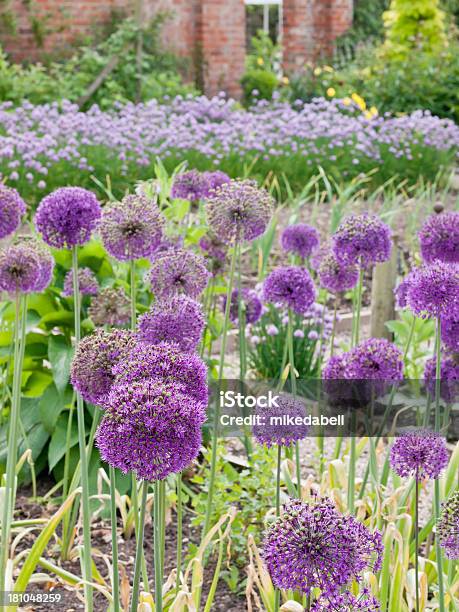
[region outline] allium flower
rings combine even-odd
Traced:
[[[138,335],[141,341],[156,344],[163,342],[176,344],[184,351],[191,351],[195,350],[200,341],[205,323],[201,305],[187,295],[173,296],[169,301],[158,301],[149,312],[140,316],[138,323]]]
[[[275,304],[279,303],[291,309],[298,314],[304,314],[308,307],[315,301],[315,290],[313,282],[308,271],[304,268],[293,266],[286,266],[275,269],[265,280],[263,287],[263,291],[264,299]]]
[[[391,231],[389,227],[384,223],[375,215],[364,214],[362,215],[352,215],[345,219],[336,232],[332,237],[333,246],[333,250],[338,260],[348,263],[355,264],[359,264],[366,267],[388,260],[390,256],[392,247]]]
[[[274,585],[280,589],[289,589],[307,594],[314,588],[319,587],[323,596],[337,595],[340,589],[354,579],[358,580],[365,570],[370,569],[375,572],[381,567],[382,552],[383,548],[381,535],[377,532],[372,533],[351,515],[345,517],[337,511],[330,499],[318,498],[308,503],[297,501],[291,501],[285,506],[282,514],[267,530],[263,544],[263,557]]]
[[[129,322],[131,315],[131,303],[130,299],[125,292],[123,288],[105,288],[96,296],[92,299],[91,304],[88,310],[88,315],[96,326],[101,326],[108,325],[112,326],[117,325],[123,325]]]
[[[303,419],[306,415],[306,408],[304,403],[299,399],[285,393],[281,393],[276,401],[278,406],[271,405],[269,408],[257,408],[255,414],[261,417],[262,423],[253,426],[253,434],[257,442],[262,445],[266,445],[269,448],[274,445],[290,446],[294,442],[306,438],[309,430],[308,426],[298,420],[298,424],[290,425],[282,421],[283,417]]]
[[[309,225],[301,223],[287,227],[282,233],[280,241],[282,247],[285,252],[295,254],[304,259],[308,257],[319,247],[320,237],[319,233],[316,228]]]
[[[206,234],[208,235],[202,237],[199,242],[199,246],[205,254],[207,256],[218,260],[222,263],[226,262],[227,250],[226,245],[221,241],[217,238],[211,234]]]
[[[417,316],[426,317],[447,317],[459,311],[459,266],[447,264],[436,260],[434,263],[422,267],[412,272],[409,276],[409,285],[406,298],[408,304],[411,309]]]
[[[174,199],[181,199],[188,200],[192,202],[196,202],[204,198],[208,195],[210,187],[209,179],[206,174],[194,169],[180,174],[175,177],[171,192],[171,197]]]
[[[140,342],[125,360],[119,362],[113,369],[117,382],[129,385],[134,382],[151,378],[158,378],[166,382],[179,383],[186,389],[186,393],[207,407],[208,398],[207,375],[207,368],[199,356],[193,353],[184,353],[176,346],[165,343],[154,345]]]
[[[87,295],[94,296],[98,294],[99,290],[99,285],[96,277],[93,271],[89,268],[79,268],[78,271],[79,291],[81,295]],[[71,269],[65,276],[63,289],[62,293],[65,297],[69,297],[73,295],[73,272]]]
[[[42,200],[36,212],[35,221],[37,231],[42,234],[44,241],[49,245],[56,248],[68,248],[86,243],[90,238],[92,231],[96,228],[101,216],[101,208],[95,195],[88,190],[78,187],[63,187],[56,190]]]
[[[244,310],[246,323],[251,324],[255,323],[260,319],[262,312],[262,303],[258,296],[257,292],[251,289],[246,288],[242,290],[241,306]],[[232,293],[229,317],[232,322],[237,323],[239,315],[238,300],[239,290],[235,289]],[[224,297],[222,307],[224,313],[226,309],[226,297]]]
[[[441,359],[440,378],[440,397],[447,403],[454,403],[459,398],[459,361],[452,356],[446,356]],[[424,383],[429,393],[434,397],[436,392],[436,359],[429,359],[426,363],[424,373]]]
[[[394,292],[398,308],[405,308],[408,306],[407,299],[408,290],[409,290],[411,282],[411,278],[410,274],[403,279],[395,289]]]
[[[207,269],[203,258],[189,250],[179,249],[167,251],[153,261],[150,273],[151,288],[157,298],[163,300],[179,294],[184,294],[196,299],[203,291],[207,285],[210,274]]]
[[[273,324],[268,324],[266,328],[266,331],[269,336],[274,336],[279,334],[279,331],[277,327]]]
[[[32,238],[25,237],[18,239],[12,244],[0,251],[0,290],[12,293],[20,292],[24,293],[41,292],[48,286],[51,281],[52,273],[54,265],[54,260],[44,245]]]
[[[15,232],[19,227],[21,221],[21,217],[26,213],[26,207],[25,203],[16,190],[1,183],[0,186],[0,239],[1,239]]]
[[[378,612],[381,610],[380,603],[371,593],[368,588],[364,588],[357,596],[347,590],[342,593],[327,597],[320,597],[311,604],[311,612]]]
[[[132,332],[120,329],[114,329],[108,332],[98,328],[94,333],[83,338],[79,344],[72,362],[70,379],[73,386],[86,401],[101,406],[110,390],[114,380],[113,368],[120,360],[124,360],[130,352],[136,345],[136,339]]]
[[[219,239],[228,244],[239,241],[246,240],[251,241],[264,233],[271,219],[273,206],[273,199],[267,191],[258,187],[255,181],[249,180],[238,181],[233,180],[222,185],[208,197],[206,207],[208,222],[212,231]]]
[[[455,352],[459,352],[459,313],[451,317],[443,317],[441,320],[441,338],[444,345],[450,350]]]
[[[110,255],[121,261],[133,260],[144,257],[150,257],[158,248],[162,240],[163,222],[160,212],[155,201],[143,195],[127,195],[119,202],[113,202],[103,208],[100,231],[104,245]]]
[[[459,212],[446,212],[440,214],[432,215],[427,219],[419,233],[421,252],[424,261],[429,263],[438,260],[449,263],[459,263]]]
[[[169,474],[180,472],[198,455],[202,440],[201,427],[205,420],[205,411],[202,405],[186,393],[184,386],[156,379],[145,379],[127,385],[123,383],[113,385],[106,400],[104,417],[96,433],[96,442],[103,460],[124,473],[133,471],[139,479],[150,481],[165,479]]]
[[[351,289],[355,287],[358,281],[359,275],[358,267],[354,264],[348,264],[338,260],[332,251],[327,252],[329,253],[323,255],[317,270],[319,283],[321,287],[333,293],[343,292]]]
[[[219,170],[211,172],[204,172],[204,177],[207,179],[209,192],[206,194],[206,198],[209,195],[210,191],[216,189],[222,185],[230,182],[230,177],[225,173]]]
[[[347,359],[347,367],[346,378],[350,378],[364,380],[378,380],[391,383],[403,380],[403,356],[401,351],[397,346],[385,339],[381,338],[370,338],[352,349],[348,354]]]
[[[441,515],[437,525],[437,532],[441,546],[444,548],[446,557],[450,559],[459,559],[459,491],[455,491],[442,505]]]
[[[391,449],[390,456],[390,461],[392,469],[401,477],[408,477],[413,476],[419,481],[429,478],[437,479],[448,463],[448,454],[444,440],[438,433],[423,429],[416,429],[405,432],[396,440]]]

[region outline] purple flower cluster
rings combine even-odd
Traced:
[[[430,216],[424,224],[419,233],[419,237],[421,250],[421,254],[425,262],[430,263],[435,260],[439,260],[448,263],[452,263],[459,264],[459,212],[447,212]]]
[[[94,296],[98,294],[99,290],[99,285],[96,277],[93,271],[89,268],[82,267],[78,271],[79,290],[81,295],[85,295]],[[65,297],[69,297],[73,295],[73,273],[71,269],[65,276],[63,289],[62,293]]]
[[[91,304],[88,310],[88,315],[96,326],[105,326],[124,325],[129,322],[131,315],[131,301],[122,287],[118,288],[106,288],[100,291],[98,295],[92,299]]]
[[[316,228],[309,225],[300,223],[295,225],[289,226],[282,232],[280,240],[283,250],[288,253],[292,253],[304,259],[308,258],[319,246],[320,240],[320,235]]]
[[[304,314],[309,307],[313,304],[316,295],[314,285],[311,277],[308,271],[304,268],[293,266],[285,266],[277,268],[267,276],[264,282],[263,289],[263,297],[265,301],[275,304],[280,304],[291,309],[298,314]]]
[[[251,241],[264,233],[271,219],[273,207],[273,198],[267,191],[258,187],[255,181],[249,180],[232,180],[220,187],[209,195],[206,204],[206,209],[209,226],[214,234],[224,243],[230,244],[244,240]]]
[[[202,250],[207,260],[209,270],[214,277],[220,272],[221,272],[225,264],[227,257],[227,246],[220,240],[211,234],[207,234],[200,239],[199,244],[200,249]]]
[[[41,292],[45,290],[51,281],[54,268],[54,259],[44,244],[33,238],[27,236],[18,238],[15,242],[0,251],[0,291],[5,291],[9,293],[24,293]]]
[[[171,197],[188,200],[194,203],[209,196],[213,190],[230,181],[230,178],[223,171],[207,172],[200,172],[197,170],[191,170],[177,175],[174,180],[171,191]]]
[[[358,267],[354,264],[344,263],[336,258],[335,254],[331,250],[323,255],[317,270],[318,277],[320,286],[332,293],[337,293],[349,290],[355,287],[358,281],[359,275]]]
[[[357,264],[366,267],[388,260],[390,256],[392,248],[392,241],[390,228],[375,215],[363,214],[361,215],[352,215],[345,219],[332,237],[333,251],[338,260],[350,264]]]
[[[444,345],[450,350],[454,352],[459,352],[459,313],[450,317],[445,317],[441,318],[441,338]]]
[[[191,298],[185,295],[173,296],[169,301],[158,301],[149,312],[140,316],[138,323],[138,335],[141,341],[156,344],[163,342],[176,343],[182,350],[187,352],[195,350],[200,341],[205,323],[201,305]]]
[[[4,185],[3,183],[0,183],[0,239],[1,239],[15,232],[19,227],[21,221],[21,217],[26,213],[26,206],[24,202],[17,191]]]
[[[210,275],[205,265],[204,259],[191,251],[183,249],[167,250],[152,261],[150,275],[151,287],[152,291],[158,299],[165,300],[175,295],[182,294],[188,295],[189,297],[196,298],[202,293],[207,285]]]
[[[136,340],[132,332],[120,329],[114,329],[108,332],[98,328],[94,333],[83,338],[79,344],[72,362],[70,379],[73,386],[87,402],[102,406],[106,397],[112,386],[114,379],[113,368],[120,360],[124,360],[130,352],[136,345]]]
[[[392,469],[401,477],[408,477],[413,476],[419,481],[430,478],[437,479],[448,463],[449,458],[444,439],[438,433],[427,430],[418,429],[405,432],[396,440],[391,449],[390,456],[390,461]]]
[[[459,398],[459,361],[453,356],[446,356],[441,359],[440,376],[440,397],[447,403],[454,403]],[[424,381],[426,388],[433,398],[435,397],[436,389],[436,359],[429,359],[426,363],[424,373]]]
[[[110,255],[121,261],[131,260],[151,256],[158,248],[162,240],[163,221],[155,201],[143,195],[126,195],[121,201],[108,204],[103,210],[100,231],[104,245]]]
[[[320,597],[311,604],[311,612],[378,612],[381,610],[380,603],[371,593],[368,588],[364,588],[357,596],[347,590],[342,593],[333,596],[325,597]]]
[[[338,595],[341,588],[347,585],[354,579],[359,580],[362,573],[369,569],[375,572],[381,567],[382,553],[383,549],[381,536],[378,532],[372,533],[361,523],[352,516],[344,516],[337,511],[331,500],[318,498],[308,503],[297,501],[291,501],[285,506],[282,514],[267,530],[263,544],[263,557],[274,585],[280,589],[289,589],[308,594],[315,588],[319,588],[324,597]]]
[[[262,303],[255,290],[244,288],[241,292],[241,307],[244,312],[246,324],[254,324],[260,319],[262,312]],[[232,293],[229,316],[232,322],[237,323],[239,315],[239,290],[235,289]],[[222,307],[224,313],[225,311],[227,302],[226,297],[224,297]]]
[[[444,548],[446,556],[450,559],[459,559],[459,491],[455,491],[442,505],[442,509],[440,518],[437,524],[437,531],[441,546]]]
[[[406,302],[416,316],[427,317],[450,317],[459,312],[459,266],[449,264],[436,260],[432,264],[426,265],[412,271],[407,277]]]
[[[306,406],[301,400],[283,392],[277,399],[277,407],[273,405],[267,408],[257,408],[256,413],[261,418],[261,422],[253,426],[253,434],[257,442],[270,448],[274,445],[291,446],[293,442],[301,440],[308,436],[309,427],[300,421],[296,424],[292,425],[279,423],[277,419],[281,419],[285,416],[294,419],[297,417],[302,420],[306,415]]]
[[[35,216],[36,229],[42,235],[45,242],[54,248],[69,248],[83,244],[89,240],[92,232],[97,226],[101,216],[101,208],[96,196],[88,190],[78,187],[64,187],[56,190],[44,198],[40,203]]]

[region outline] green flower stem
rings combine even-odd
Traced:
[[[355,319],[354,333],[353,342],[353,346],[358,345],[360,336],[360,326],[361,308],[364,270],[363,266],[359,263],[359,278],[357,288],[356,302]]]
[[[21,302],[20,293],[16,291],[15,302],[14,352],[13,375],[13,389],[8,436],[8,448],[6,472],[6,483],[3,503],[1,552],[0,559],[0,592],[5,590],[5,585],[7,569],[11,531],[11,523],[13,519],[15,501],[15,472],[18,449],[18,431],[20,415],[21,397],[21,377],[24,352],[27,305],[26,296],[23,300],[23,309],[21,318]]]
[[[92,580],[91,539],[90,525],[91,521],[89,497],[88,461],[86,449],[86,438],[84,412],[84,405],[82,396],[76,392],[77,408],[78,435],[80,455],[82,494],[81,492],[83,527],[83,577],[86,582],[84,586],[86,611],[92,612],[93,608],[93,592],[90,584]],[[81,328],[80,313],[81,309],[78,273],[78,258],[77,245],[72,250],[73,287],[74,295],[75,333],[75,349],[78,345],[81,338]]]
[[[144,530],[146,505],[148,488],[148,482],[144,481],[141,485],[142,490],[142,494],[140,510],[140,515],[138,524],[138,528],[136,532],[136,551],[133,583],[131,605],[131,612],[137,612],[138,606],[140,583],[140,578],[143,553]],[[155,481],[155,505],[156,503],[156,487],[157,483]],[[155,567],[156,565],[156,555],[155,557]]]
[[[418,556],[419,552],[419,487],[418,476],[416,473],[415,490],[415,578],[416,600],[416,612],[419,612],[420,608],[419,599],[419,560]]]
[[[336,331],[337,309],[337,301],[335,298],[334,303],[334,309],[333,320],[331,337],[330,342],[330,357],[333,357],[334,353],[334,344]]]
[[[435,351],[436,365],[435,398],[435,431],[439,432],[441,425],[440,403],[441,381],[441,324],[440,317],[438,317],[436,323]],[[438,586],[439,612],[445,612],[443,568],[443,557],[441,545],[437,534],[435,538],[436,558],[437,562]],[[434,503],[435,517],[437,524],[440,518],[441,510],[441,503],[440,480],[437,478],[434,483]]]
[[[297,392],[296,377],[293,341],[293,324],[292,320],[293,316],[290,308],[288,311],[288,336],[287,343],[288,341],[289,362],[290,370],[291,388],[293,396],[295,397]],[[295,440],[295,458],[296,470],[297,484],[298,498],[301,499],[301,470],[300,461],[299,442]]]
[[[135,260],[130,260],[130,275],[131,309],[131,330],[134,331],[136,330],[136,290],[135,267]]]
[[[162,564],[162,530],[161,517],[162,513],[161,506],[161,483],[155,480],[154,487],[154,557],[155,579],[155,612],[162,612],[162,583],[163,579]],[[134,612],[134,607],[131,611]]]
[[[200,347],[200,356],[202,360],[204,357],[206,342],[207,333],[210,329],[209,322],[211,317],[213,301],[215,281],[213,275],[209,282],[205,295],[203,307],[205,315],[205,324],[202,336]],[[211,344],[211,337],[210,342]]]
[[[242,248],[240,243],[237,248],[238,254],[237,256],[238,260],[238,328],[239,344],[240,372],[241,392],[244,392],[243,383],[245,379],[247,368],[247,356],[246,333],[246,314],[244,304],[242,299],[241,254]],[[252,446],[250,438],[247,432],[247,426],[244,426],[244,444],[249,462],[252,451]],[[245,406],[243,409],[243,417],[247,416]]]
[[[182,555],[183,533],[183,516],[182,493],[182,474],[180,471],[177,475],[176,487],[177,489],[177,557],[176,564],[177,568],[176,589],[178,593],[180,589],[180,578],[182,562]]]
[[[109,468],[110,484],[110,502],[111,520],[112,542],[112,565],[113,569],[112,584],[113,608],[115,612],[120,612],[119,585],[118,549],[117,532],[117,520],[116,497],[116,479],[115,470],[110,464]]]
[[[348,508],[350,513],[353,514],[355,509],[355,475],[356,453],[356,411],[352,409],[351,416],[351,428],[350,451],[349,461],[348,480]]]
[[[211,454],[209,486],[207,500],[205,519],[202,534],[202,538],[206,535],[209,529],[211,516],[215,478],[216,474],[217,448],[217,440],[220,412],[218,400],[215,405],[214,424],[213,422],[211,445],[212,445]],[[222,334],[220,356],[219,363],[218,378],[219,382],[223,379],[225,355],[229,323],[229,317],[231,302],[232,291],[234,282],[235,270],[237,255],[237,249],[235,244],[232,256],[228,286],[227,288],[225,314]]]

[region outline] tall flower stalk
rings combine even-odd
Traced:
[[[293,334],[293,315],[290,307],[288,310],[288,336],[287,340],[288,344],[289,362],[290,377],[292,393],[295,398],[297,391],[297,387],[295,363],[294,357]],[[295,444],[295,460],[297,484],[298,498],[301,499],[301,475],[300,454],[299,443],[296,439]]]
[[[134,573],[131,604],[131,612],[137,612],[139,598],[140,578],[142,566],[144,534],[145,517],[148,487],[148,482],[144,481],[141,486],[142,490],[140,513],[136,527],[136,551],[134,569]],[[155,549],[155,573],[157,564],[156,547]],[[155,509],[156,507],[156,482],[155,484]],[[157,517],[155,512],[154,522],[155,520],[155,530]],[[161,612],[161,608],[156,607],[157,612]]]
[[[439,433],[441,425],[440,403],[441,391],[441,319],[438,315],[436,322],[435,350],[436,366],[435,395],[435,431]],[[443,557],[443,552],[438,534],[435,539],[436,559],[437,563],[439,608],[440,612],[444,612],[445,608],[444,599]],[[441,509],[441,495],[439,478],[436,478],[434,485],[434,514],[436,522],[440,521]]]

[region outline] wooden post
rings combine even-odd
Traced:
[[[393,340],[392,335],[385,325],[386,322],[395,318],[395,298],[394,293],[397,277],[397,265],[398,251],[396,239],[394,237],[394,244],[391,255],[389,260],[375,266],[373,273],[371,303],[371,312],[370,337],[383,338]]]

